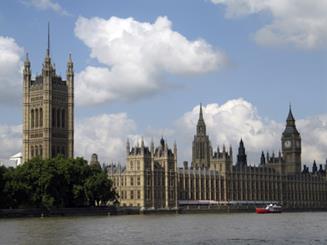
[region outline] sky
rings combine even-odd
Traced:
[[[89,159],[92,153],[98,153],[100,161],[108,163],[115,162],[125,163],[125,145],[128,137],[135,145],[143,136],[147,145],[152,139],[158,144],[161,137],[165,138],[171,147],[175,141],[178,147],[178,164],[191,159],[191,147],[199,110],[199,103],[203,104],[204,116],[213,147],[225,145],[233,147],[235,160],[239,140],[243,139],[248,154],[249,164],[253,165],[259,162],[261,150],[278,153],[281,147],[280,140],[290,104],[302,137],[302,162],[309,165],[315,160],[324,164],[327,157],[327,81],[327,16],[327,0],[181,0],[177,1],[129,0],[78,0],[2,0],[0,6],[0,158],[3,162],[22,149],[22,66],[26,52],[29,53],[33,75],[40,74],[47,46],[47,25],[50,21],[51,45],[51,56],[58,73],[64,77],[69,52],[73,57],[75,72],[75,155]]]

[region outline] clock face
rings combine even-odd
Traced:
[[[288,140],[284,142],[284,145],[286,148],[290,148],[291,146],[292,145],[290,140]]]

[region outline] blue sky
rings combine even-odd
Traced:
[[[40,72],[46,49],[47,21],[51,22],[51,53],[58,72],[64,76],[68,53],[72,52],[76,74],[80,74],[90,66],[110,69],[124,60],[125,53],[121,52],[121,57],[111,63],[111,57],[103,57],[99,54],[91,56],[91,52],[98,48],[86,44],[93,37],[102,33],[92,31],[96,24],[90,22],[96,17],[109,22],[110,18],[115,17],[126,23],[128,17],[132,17],[138,26],[146,22],[153,26],[159,16],[166,16],[171,25],[169,30],[176,32],[187,40],[186,46],[197,40],[201,40],[211,47],[203,51],[209,54],[225,56],[221,66],[217,65],[207,69],[188,68],[176,61],[177,72],[172,68],[163,68],[159,65],[166,66],[168,57],[161,59],[149,57],[156,64],[147,64],[158,73],[149,79],[147,86],[155,79],[160,79],[160,88],[143,92],[144,87],[132,87],[128,94],[117,93],[113,99],[106,99],[96,103],[78,103],[75,110],[77,122],[81,125],[92,117],[95,121],[100,114],[109,116],[125,113],[127,118],[135,124],[132,129],[115,136],[110,135],[103,141],[110,144],[112,137],[120,139],[115,141],[119,147],[127,136],[136,138],[141,135],[157,138],[159,134],[164,134],[172,142],[183,137],[175,131],[182,120],[201,102],[205,105],[212,104],[222,106],[229,102],[240,98],[251,105],[250,109],[260,121],[271,125],[271,121],[283,125],[287,115],[289,102],[292,103],[295,117],[305,121],[319,117],[319,127],[314,123],[304,131],[318,127],[325,133],[326,127],[325,120],[327,101],[326,92],[327,34],[319,31],[325,20],[316,28],[306,27],[306,21],[321,20],[318,10],[327,7],[324,0],[318,1],[308,8],[306,4],[311,1],[301,0],[298,8],[292,9],[290,5],[276,6],[272,0],[266,0],[264,5],[249,0],[235,1],[211,0],[148,1],[138,0],[104,1],[15,0],[5,0],[0,2],[0,37],[11,37],[22,50],[19,54],[22,61],[24,52],[29,52],[33,74]],[[1,102],[0,107],[1,118],[0,124],[12,126],[22,124],[22,110],[21,103],[18,99],[22,89],[17,82],[17,93],[10,99]],[[91,25],[89,32],[80,27],[82,34],[76,34],[77,22],[82,18]],[[216,122],[211,125],[213,136],[219,144],[225,143],[218,139],[221,122]],[[261,145],[256,145],[259,150],[255,151],[255,135],[244,133],[250,143],[253,154],[259,154]],[[103,150],[106,161],[124,158],[110,150]],[[278,150],[280,134],[275,141],[266,144],[264,150]],[[317,153],[312,155],[322,161],[327,154],[318,147]],[[226,141],[236,147],[237,131],[230,134],[233,138]],[[183,158],[189,158],[187,147],[190,148],[191,141],[189,145],[181,148]],[[84,77],[76,75],[75,84],[86,82]],[[15,150],[15,146],[2,153],[1,159]],[[211,64],[208,59],[199,57],[200,64]],[[299,26],[293,22],[294,17],[305,22]],[[80,150],[80,154],[87,156],[91,152]],[[178,43],[171,43],[177,49],[171,52],[179,51]],[[95,139],[86,138],[90,145]],[[292,5],[293,0],[288,0],[284,2]],[[195,55],[193,67],[198,63]],[[327,144],[319,141],[309,143]],[[84,145],[80,148],[87,149],[89,145]],[[207,114],[215,113],[208,109]],[[76,95],[85,96],[85,92]],[[111,55],[114,50],[107,50]],[[114,32],[108,29],[108,34]],[[304,42],[298,42],[302,37]],[[109,126],[104,130],[111,130]],[[111,82],[116,82],[113,77]],[[105,79],[99,82],[105,83]]]

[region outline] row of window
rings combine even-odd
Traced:
[[[42,157],[43,153],[43,150],[42,145],[34,145],[30,147],[31,158],[39,156]],[[52,146],[52,157],[54,157],[60,154],[64,156],[66,156],[66,151],[64,146]]]
[[[140,161],[139,160],[135,162],[135,165],[133,161],[130,161],[130,170],[140,170]]]
[[[41,108],[33,108],[31,111],[31,128],[35,128],[42,127],[43,125],[43,109]]]
[[[141,191],[139,190],[135,191],[131,190],[133,191],[121,191],[121,198],[124,199],[141,199]]]
[[[65,146],[57,146],[53,145],[52,148],[52,157],[56,157],[57,155],[61,155],[66,156],[66,153]]]
[[[67,127],[66,126],[66,113],[65,109],[59,109],[53,108],[52,111],[52,127],[63,128]],[[33,108],[31,111],[31,128],[34,128],[43,127],[43,109],[41,108]]]
[[[32,158],[35,157],[39,156],[42,157],[43,153],[42,145],[34,145],[36,146],[31,146],[30,153],[31,151],[31,156]]]
[[[63,128],[67,127],[66,126],[66,113],[65,109],[60,109],[52,108],[52,127]]]

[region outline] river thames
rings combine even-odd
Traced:
[[[31,218],[9,219],[0,219],[0,245],[15,244],[32,245],[45,244],[49,245],[62,244],[143,244],[243,244],[327,244],[327,213],[319,212],[306,213],[287,213],[268,215],[260,215],[249,213],[227,214],[198,214],[176,215],[139,215],[95,217]]]

